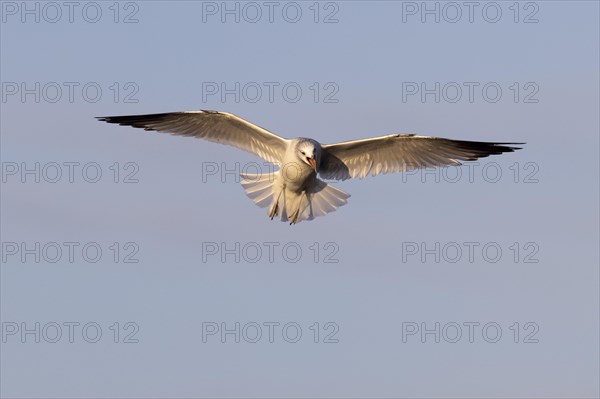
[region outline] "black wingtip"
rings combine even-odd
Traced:
[[[502,142],[500,143],[488,143],[490,144],[497,147],[506,147],[514,149],[522,149],[522,147],[516,147],[514,146],[526,145],[526,143],[524,142]]]
[[[153,125],[159,123],[179,114],[179,112],[173,112],[169,113],[150,114],[136,115],[107,116],[97,117],[95,118],[99,121],[124,126],[130,126],[136,128],[141,128],[145,130],[156,130]]]
[[[118,123],[120,122],[119,119],[123,120],[123,118],[127,118],[128,117],[120,116],[103,116],[99,117],[95,117],[98,121],[110,123]]]
[[[518,146],[526,144],[523,142],[488,142],[466,141],[455,141],[455,143],[459,148],[468,152],[473,155],[472,159],[467,160],[473,160],[487,157],[491,155],[500,155],[498,154],[513,152],[523,148]]]
[[[514,152],[514,151],[522,149],[522,147],[518,147],[516,146],[521,146],[527,144],[523,142],[518,142],[520,143],[492,143],[493,147],[499,149],[503,152]]]

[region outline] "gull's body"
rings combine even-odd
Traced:
[[[283,221],[288,221],[292,224],[329,213],[346,204],[350,195],[321,180],[318,176],[328,179],[342,180],[386,173],[401,172],[420,168],[459,165],[461,160],[473,160],[495,154],[514,151],[518,147],[511,147],[509,143],[497,143],[454,140],[409,134],[394,134],[375,138],[325,145],[308,138],[285,139],[232,114],[213,111],[188,111],[158,114],[103,117],[97,119],[106,122],[186,136],[191,136],[233,146],[255,154],[266,160],[279,166],[279,170],[273,173],[252,175],[243,174],[242,184],[248,196],[260,207],[269,207],[268,213],[271,218],[277,216]]]
[[[318,179],[317,174],[321,159],[321,145],[314,140],[305,138],[297,138],[288,141],[286,149],[280,163],[280,169],[273,174],[261,175],[243,175],[242,184],[246,190],[246,194],[260,206],[269,206],[268,216],[272,218],[276,215],[283,221],[289,221],[293,224],[302,220],[310,220],[315,217],[324,215],[347,203],[348,194]]]

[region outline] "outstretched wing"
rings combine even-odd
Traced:
[[[351,178],[364,178],[370,174],[374,176],[383,173],[401,172],[421,168],[460,165],[460,161],[469,161],[495,154],[514,151],[521,148],[510,146],[518,143],[503,143],[464,141],[408,134],[395,134],[370,139],[358,140],[321,146],[323,150],[319,174],[326,179],[345,180]]]
[[[161,132],[166,132],[176,135],[188,136],[205,139],[214,142],[229,145],[255,154],[269,162],[280,163],[286,150],[289,141],[247,121],[232,114],[213,111],[187,111],[167,113],[140,115],[96,117],[101,121]]]

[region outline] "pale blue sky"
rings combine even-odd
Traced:
[[[21,22],[21,2],[1,2],[1,154],[3,162],[1,300],[2,341],[0,394],[12,397],[599,397],[599,278],[598,267],[599,30],[597,1],[520,3],[517,24],[513,2],[497,2],[503,14],[497,23],[488,23],[476,7],[472,24],[466,14],[456,24],[402,14],[417,2],[321,2],[316,24],[314,2],[297,2],[303,16],[298,23],[288,23],[280,12],[287,3],[278,3],[272,24],[265,13],[257,23],[225,21],[202,12],[222,2],[122,1],[116,24],[113,2],[97,2],[103,13],[98,23],[87,23],[94,10],[87,1],[78,4],[70,24],[66,7],[57,23],[46,22],[55,15],[40,2],[40,23],[31,15]],[[308,136],[326,143],[400,132],[482,141],[528,142],[523,151],[481,160],[470,183],[465,166],[459,183],[435,182],[431,175],[390,175],[334,184],[352,195],[348,205],[323,218],[293,226],[271,220],[245,196],[233,177],[202,179],[203,164],[261,162],[257,157],[210,143],[95,122],[94,116],[159,112],[210,108],[232,112],[285,137]],[[304,334],[298,343],[287,343],[280,334],[269,344],[265,325],[259,343],[220,341],[217,335],[202,341],[203,323],[299,323]],[[274,102],[203,96],[202,87],[208,83],[296,83],[303,91],[299,102],[288,102],[276,88]],[[257,263],[209,255],[203,263],[203,247],[212,242],[243,246],[252,243],[294,244],[303,250],[298,262],[287,262],[279,249],[272,264],[264,252]],[[478,82],[473,102],[439,100],[412,96],[403,101],[402,86]],[[66,253],[54,264],[48,251],[37,265],[32,256],[9,255],[12,243],[80,243],[71,264]],[[436,322],[462,324],[463,338],[457,343],[401,335],[409,322],[433,327]],[[50,174],[53,163],[78,162],[72,184],[65,173],[56,184],[11,174],[14,166],[34,168],[36,162]],[[457,262],[407,254],[411,243],[443,247],[458,243],[465,251]],[[8,334],[13,326],[33,328],[37,321],[50,332],[52,322],[62,325],[63,337],[56,343]],[[98,343],[86,343],[79,330],[70,344],[64,322],[98,323],[104,333]],[[470,344],[464,322],[499,323],[503,337],[490,344],[478,333]],[[123,342],[126,322],[136,322],[138,343],[114,343],[112,325],[119,322]],[[122,245],[134,241],[139,263],[113,262],[114,242],[120,243],[119,260],[132,250]],[[81,246],[97,242],[104,255],[96,264],[81,258]],[[97,184],[81,178],[81,165],[97,162],[103,176]],[[494,104],[483,99],[480,87],[492,81],[504,91]],[[503,256],[495,263],[485,260],[480,248],[491,243],[501,248]],[[103,92],[96,103],[85,101],[81,88],[89,83]],[[503,172],[499,182],[490,184],[480,172],[491,164]],[[338,343],[323,343],[326,322],[336,323]],[[523,343],[526,322],[536,323],[538,343]],[[40,81],[40,103],[31,94],[20,100],[21,82],[32,88]],[[123,184],[128,161],[137,164],[137,183]],[[464,242],[478,242],[473,263],[468,258]],[[63,96],[53,104],[53,83],[63,88]],[[320,343],[314,343],[312,325],[320,322]],[[75,82],[73,102],[69,102],[66,82]],[[537,103],[524,103],[525,96],[535,88]],[[119,162],[119,183],[113,183],[113,163]],[[333,247],[337,263],[323,262]],[[514,322],[519,322],[519,343],[514,343]],[[335,87],[334,104],[323,99]],[[122,23],[130,12],[139,23]],[[520,88],[518,102],[513,101],[515,81]],[[338,23],[322,23],[330,12]],[[522,23],[531,12],[538,23]],[[313,99],[315,81],[320,89],[317,103]],[[134,90],[135,103],[123,101]],[[321,249],[315,263],[313,243]],[[520,247],[516,263],[514,242]]]

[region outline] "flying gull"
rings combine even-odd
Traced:
[[[521,143],[505,143],[465,141],[409,134],[393,134],[379,137],[332,144],[321,144],[316,140],[308,138],[287,139],[274,134],[235,115],[223,112],[203,110],[154,114],[98,117],[100,121],[178,135],[194,137],[232,146],[251,153],[279,166],[279,171],[263,174],[242,174],[242,185],[248,197],[261,207],[268,207],[268,216],[272,219],[276,216],[282,221],[288,221],[292,224],[327,214],[346,204],[349,194],[323,181],[319,177],[330,180],[343,180],[412,170],[422,168],[461,165],[461,161],[470,161],[489,156],[521,149],[513,146]]]

